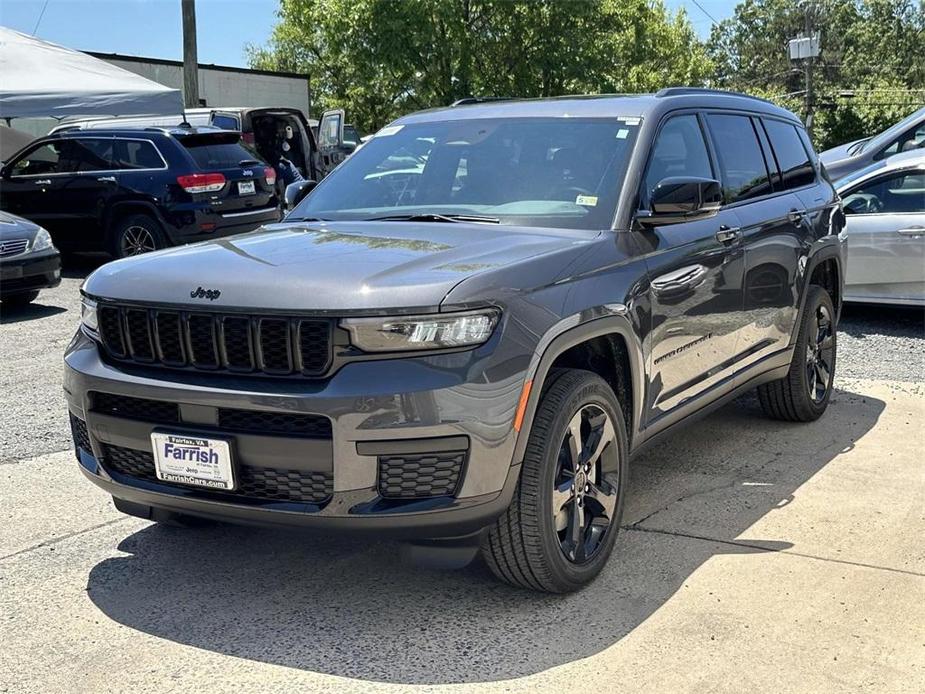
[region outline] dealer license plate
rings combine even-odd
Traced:
[[[238,191],[239,195],[248,195],[255,194],[255,181],[242,181],[238,183]]]
[[[161,432],[152,432],[151,437],[157,478],[164,481],[219,490],[234,490],[235,484],[229,441],[225,440]]]

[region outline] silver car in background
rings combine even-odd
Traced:
[[[898,154],[922,149],[925,145],[925,106],[877,135],[841,145],[822,152],[819,156],[831,179],[835,181],[867,167],[872,164]]]
[[[846,269],[844,300],[852,302],[925,306],[925,149],[896,155],[867,167],[836,182],[836,187],[842,199],[847,222],[846,226],[848,254]]]

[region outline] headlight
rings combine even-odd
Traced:
[[[484,343],[491,335],[500,315],[497,310],[490,309],[463,313],[416,316],[386,317],[344,319],[340,324],[350,332],[352,345],[368,352],[393,352],[474,346]]]
[[[53,246],[52,240],[47,230],[43,228],[39,228],[32,242],[31,251],[38,251],[43,250]]]
[[[83,327],[94,334],[98,334],[98,329],[97,306],[96,302],[84,296],[81,302],[81,313],[80,322]]]

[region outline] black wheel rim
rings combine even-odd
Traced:
[[[603,471],[617,469],[616,461],[617,451],[615,430],[609,415],[599,406],[590,404],[582,407],[573,415],[560,446],[557,472],[552,493],[552,516],[562,552],[568,561],[574,564],[584,564],[592,560],[604,544],[605,539],[612,528],[617,499],[616,485],[620,483],[615,475]]]
[[[807,342],[806,365],[806,377],[809,394],[814,403],[821,403],[827,395],[830,385],[835,346],[834,341],[834,329],[830,312],[825,305],[821,305],[817,308],[812,331]]]
[[[122,256],[132,256],[156,250],[156,243],[152,232],[143,226],[133,225],[128,227],[122,235],[121,244]]]

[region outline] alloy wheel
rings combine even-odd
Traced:
[[[611,530],[617,502],[617,493],[611,481],[615,477],[601,473],[603,469],[617,469],[612,458],[618,454],[614,426],[608,414],[600,406],[589,404],[582,407],[571,419],[560,447],[557,472],[552,493],[552,509],[554,526],[558,536],[561,549],[567,560],[575,564],[583,564],[591,560],[602,546],[603,539]]]
[[[812,333],[807,343],[806,366],[807,385],[811,399],[817,404],[822,402],[826,396],[828,390],[834,354],[834,338],[832,317],[826,305],[821,305],[817,307]]]
[[[136,225],[127,227],[122,236],[121,245],[122,256],[132,256],[156,250],[156,244],[154,236],[150,230],[142,226]]]

